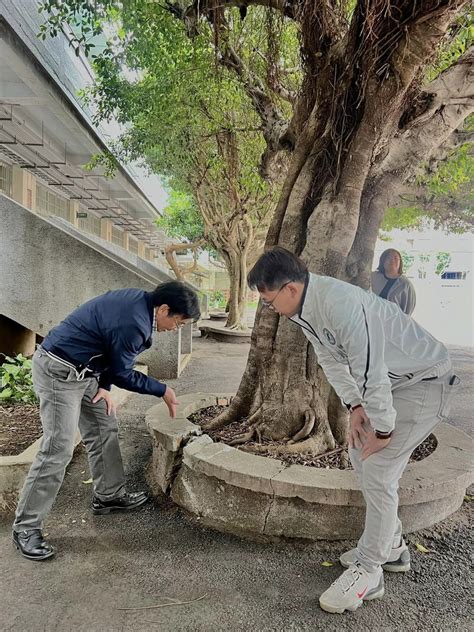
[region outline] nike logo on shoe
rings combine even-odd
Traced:
[[[358,598],[361,599],[362,599],[366,592],[367,592],[368,586],[360,593],[356,593]]]

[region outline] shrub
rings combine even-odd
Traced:
[[[0,366],[0,403],[36,403],[37,399],[33,389],[32,376],[32,361],[21,354],[19,354],[13,358],[6,356],[3,365]]]

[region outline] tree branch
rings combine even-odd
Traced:
[[[239,7],[244,3],[246,7],[251,6],[263,6],[277,11],[286,17],[296,19],[293,0],[245,0],[244,2],[241,0],[196,0],[189,6],[183,6],[182,0],[166,0],[164,6],[176,17],[184,22],[189,36],[193,37],[197,36],[199,29],[199,22],[202,17],[212,20],[212,15],[217,9],[221,10],[234,7]]]
[[[274,164],[274,160],[278,152],[283,148],[280,142],[288,127],[288,123],[267,92],[262,80],[247,67],[231,45],[227,45],[225,49],[220,52],[219,62],[237,75],[246,93],[251,100],[258,115],[262,122],[262,133],[266,143],[266,149],[262,157],[259,169],[261,176],[266,179],[270,179]]]
[[[426,108],[413,118],[405,117],[404,129],[394,138],[386,155],[374,169],[374,175],[390,172],[395,173],[402,182],[412,175],[417,166],[433,157],[435,153],[441,151],[438,159],[442,159],[452,147],[451,143],[458,143],[462,132],[458,131],[467,117],[474,112],[474,92],[473,88],[474,70],[474,45],[452,66],[445,71],[424,89],[423,93],[431,96],[425,100]],[[461,96],[462,104],[458,103]]]
[[[271,91],[278,95],[281,99],[286,101],[291,104],[295,102],[297,95],[296,91],[290,90],[283,85],[277,78],[280,74],[290,74],[291,68],[289,71],[282,68],[267,58],[259,49],[255,49],[255,54],[259,56],[263,61],[265,63],[271,62],[273,71],[272,75],[272,79],[268,86]]]
[[[197,267],[197,251],[205,244],[204,240],[199,240],[192,243],[173,243],[165,246],[165,258],[168,263],[175,274],[176,278],[181,281],[184,281],[186,276],[194,272]],[[190,249],[193,253],[193,263],[189,266],[184,268],[179,265],[176,258],[176,252],[186,251]]]

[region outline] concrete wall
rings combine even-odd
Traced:
[[[133,272],[138,274],[155,285],[166,281],[175,280],[167,271],[152,263],[141,258],[137,255],[97,236],[90,233],[86,233],[59,217],[52,216],[48,218],[48,222],[71,235],[81,242],[123,266],[128,268]]]
[[[157,283],[136,271],[130,262],[125,266],[87,245],[51,222],[36,215],[6,196],[0,194],[0,313],[42,336],[81,303],[108,290],[129,287],[139,287],[150,291]]]

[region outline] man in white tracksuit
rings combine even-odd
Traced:
[[[306,265],[293,254],[280,247],[276,247],[261,256],[248,276],[249,286],[258,290],[264,305],[287,317],[300,327],[313,346],[319,363],[331,385],[350,411],[349,454],[360,483],[366,504],[365,528],[356,548],[343,554],[340,562],[348,569],[320,596],[320,605],[326,611],[339,613],[359,607],[364,601],[382,597],[384,593],[382,568],[388,571],[405,571],[410,569],[409,551],[402,537],[402,526],[397,514],[398,504],[398,482],[413,450],[430,434],[439,421],[446,417],[449,403],[459,379],[453,375],[447,349],[396,305],[360,288],[332,278],[308,273]]]

